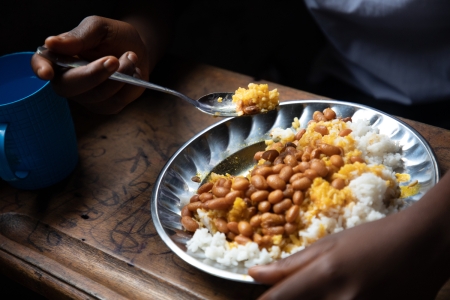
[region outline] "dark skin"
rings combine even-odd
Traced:
[[[450,250],[450,185],[450,174],[447,173],[438,184],[413,206],[397,214],[325,237],[303,251],[269,265],[250,268],[249,273],[256,281],[273,286],[259,299],[433,299],[440,288],[450,276],[450,263],[448,254]],[[170,7],[143,1],[138,12],[124,12],[121,21],[103,17],[87,17],[74,30],[45,39],[45,46],[58,53],[69,55],[77,55],[91,62],[88,66],[63,71],[36,54],[32,60],[32,68],[40,78],[51,81],[56,91],[63,96],[80,103],[90,110],[99,113],[110,114],[119,112],[142,94],[143,89],[107,79],[113,72],[117,71],[146,80],[166,47],[170,33],[172,16]]]

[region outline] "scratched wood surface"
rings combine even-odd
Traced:
[[[144,95],[119,114],[112,116],[100,116],[91,114],[72,103],[72,110],[77,133],[80,161],[73,173],[66,180],[51,188],[39,191],[21,191],[13,188],[4,182],[0,182],[0,272],[50,299],[255,299],[268,288],[263,286],[233,282],[211,276],[188,265],[169,250],[159,237],[154,227],[150,211],[150,198],[154,182],[165,163],[180,146],[199,131],[219,120],[205,115],[177,98],[153,91],[146,91]],[[161,75],[158,82],[194,98],[213,91],[233,91],[238,87],[254,82],[253,78],[205,65],[183,65],[168,77]],[[411,121],[404,120],[416,129],[429,141],[437,156],[442,172],[450,168],[450,132],[442,129]],[[279,89],[282,100],[326,98],[270,83],[270,87]],[[447,299],[450,295],[450,285],[445,285],[437,299]]]

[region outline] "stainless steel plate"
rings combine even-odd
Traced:
[[[158,233],[169,248],[185,261],[193,266],[213,275],[231,280],[245,282],[254,282],[253,278],[247,275],[247,268],[225,267],[201,257],[196,257],[186,252],[185,242],[191,238],[191,234],[184,231],[180,222],[180,201],[189,199],[196,191],[200,184],[191,180],[192,176],[199,175],[203,182],[207,181],[211,171],[221,174],[228,173],[232,175],[245,174],[254,165],[253,156],[255,152],[265,149],[264,140],[269,138],[270,129],[278,127],[289,128],[294,118],[298,116],[302,128],[306,127],[308,121],[312,119],[313,112],[330,107],[336,112],[338,117],[351,117],[354,121],[360,119],[368,119],[373,127],[379,128],[381,134],[387,135],[401,146],[404,165],[404,169],[395,171],[411,174],[411,181],[418,180],[421,187],[420,192],[405,201],[410,204],[420,199],[439,179],[439,170],[435,156],[431,148],[422,136],[412,128],[403,122],[387,114],[369,107],[352,103],[337,101],[312,100],[308,101],[292,101],[281,103],[279,110],[255,116],[225,119],[207,128],[185,143],[170,159],[161,171],[153,190],[151,205],[152,218]]]

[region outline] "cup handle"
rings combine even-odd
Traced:
[[[6,131],[8,124],[6,124],[0,123],[0,176],[3,180],[8,181],[12,181],[25,178],[29,175],[27,171],[19,171],[13,172],[10,167],[6,155],[5,145],[5,141]]]

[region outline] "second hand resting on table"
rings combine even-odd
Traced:
[[[250,268],[249,274],[258,282],[274,285],[260,298],[265,299],[386,299],[432,299],[450,275],[450,205],[448,201],[450,194],[450,174],[447,175],[417,203],[400,213],[325,237],[306,249],[287,258],[268,265]],[[76,28],[60,35],[47,38],[44,45],[54,52],[72,56],[76,55],[93,62],[86,66],[62,71],[53,67],[51,63],[38,55],[34,55],[32,61],[33,70],[40,78],[51,81],[54,88],[60,95],[80,103],[90,110],[99,113],[116,113],[142,94],[143,88],[107,80],[110,75],[117,71],[146,80],[161,54],[167,41],[161,35],[155,34],[154,24],[139,17],[130,23],[99,17],[87,17]]]

